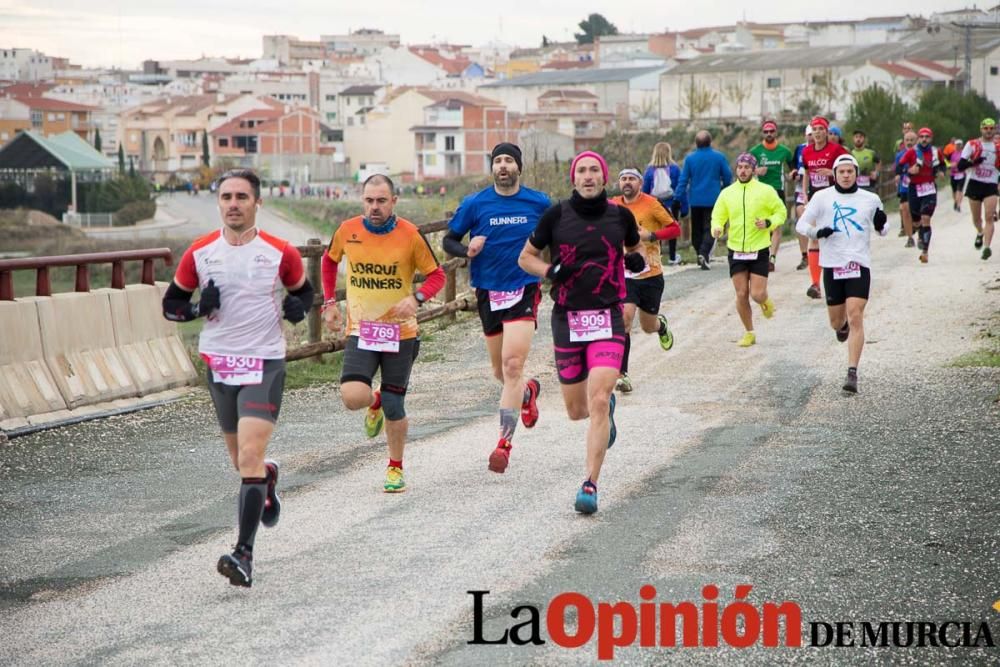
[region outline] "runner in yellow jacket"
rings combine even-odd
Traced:
[[[751,153],[741,153],[736,160],[736,181],[722,190],[713,208],[711,220],[711,232],[714,238],[721,238],[728,223],[729,228],[727,245],[730,274],[736,293],[736,309],[746,332],[737,344],[743,348],[755,344],[750,298],[760,305],[765,319],[773,316],[775,308],[767,293],[769,251],[772,231],[786,221],[786,207],[773,188],[754,179],[757,161]]]

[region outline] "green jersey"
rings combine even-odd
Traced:
[[[782,164],[787,164],[790,171],[795,169],[792,151],[782,144],[776,144],[774,148],[769,150],[761,143],[748,150],[758,160],[758,166],[766,167],[767,171],[763,176],[759,176],[758,180],[772,187],[777,191],[783,191],[784,176]]]

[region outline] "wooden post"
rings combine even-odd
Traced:
[[[90,292],[89,270],[89,266],[86,264],[81,264],[76,266],[75,285],[75,292]]]
[[[310,305],[308,317],[308,337],[309,343],[319,343],[322,338],[322,320],[319,306],[314,303]],[[322,297],[322,288],[321,265],[322,255],[310,254],[307,260],[308,279]],[[321,239],[312,238],[307,241],[308,246],[322,246]],[[319,354],[312,358],[315,363],[321,363],[323,355]]]
[[[41,267],[36,270],[36,285],[35,296],[52,296],[49,270],[46,265],[45,267]]]
[[[446,270],[446,283],[444,289],[444,300],[446,304],[455,301],[457,295],[456,276],[456,269],[453,265]],[[453,311],[445,316],[448,322],[453,323],[457,320],[457,314]]]
[[[153,285],[155,284],[153,259],[144,259],[142,266],[141,282],[144,284]]]
[[[14,300],[13,275],[13,271],[0,271],[0,300]]]
[[[112,261],[112,282],[111,287],[114,289],[124,289],[125,285],[125,281],[124,262],[121,260]]]

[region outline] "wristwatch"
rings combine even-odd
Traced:
[[[414,292],[414,297],[418,303],[418,307],[422,306],[426,300],[426,296],[419,290]]]

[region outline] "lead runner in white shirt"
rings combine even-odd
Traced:
[[[857,371],[864,343],[864,328],[863,317],[870,290],[870,245],[872,229],[885,236],[886,217],[878,196],[857,187],[858,162],[851,155],[842,155],[834,161],[835,187],[822,190],[813,196],[795,226],[798,234],[819,240],[819,264],[823,267],[825,288],[830,323],[840,342],[848,341],[848,373],[843,389],[851,393],[857,393]]]

